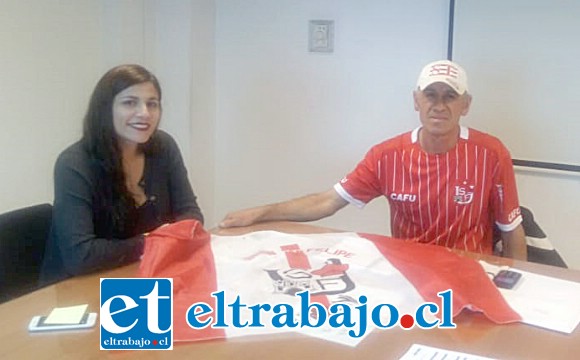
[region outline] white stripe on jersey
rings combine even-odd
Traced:
[[[340,183],[338,183],[334,185],[334,189],[343,199],[359,208],[363,208],[366,204],[363,202],[353,197],[347,192],[344,189]]]
[[[426,152],[425,154],[427,166],[427,194],[428,204],[432,204],[430,189],[431,191],[431,187],[430,180],[431,178],[430,173],[431,175],[430,168],[430,160],[429,156]],[[431,206],[427,206],[429,219],[429,224],[433,224],[433,222],[431,210]]]
[[[445,215],[446,213],[445,220],[446,224],[445,229],[449,228],[449,215],[448,217],[449,211],[449,187],[447,184],[446,189],[446,210]],[[446,170],[447,168],[446,177],[447,181],[449,181],[449,152],[447,152],[446,157]],[[449,237],[446,242],[446,245],[448,245]]]
[[[421,177],[422,179],[421,172],[421,168],[422,170],[421,163],[421,153],[419,153],[418,160],[418,168],[419,170],[418,175],[419,179],[418,190],[418,203],[422,205],[421,196],[421,187],[422,189],[421,182],[422,184]],[[422,207],[419,207],[419,214],[421,227],[421,231],[424,231],[423,217],[422,214]]]
[[[441,191],[440,184],[440,178],[441,176],[440,171],[440,167],[439,156],[436,157],[437,165],[437,204],[436,225],[436,243],[439,244],[439,240],[440,235],[439,230],[439,220],[441,213],[439,192]]]
[[[415,148],[411,149],[410,160],[409,179],[410,177],[410,189],[411,193],[414,193],[414,188],[412,172],[413,168],[413,161],[412,161]],[[415,225],[416,221],[415,218],[414,213],[415,212],[411,211],[411,218],[413,226],[413,236],[411,237],[417,237],[417,230]],[[408,236],[408,238],[410,237],[412,236]],[[410,223],[409,226],[411,225]]]
[[[392,179],[392,188],[394,189],[396,185],[396,179],[399,174],[397,170],[397,156],[393,156],[393,160]],[[392,219],[393,223],[397,223],[397,219],[399,216],[399,210],[397,207],[394,212]]]

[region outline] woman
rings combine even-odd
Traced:
[[[94,89],[84,121],[84,130],[82,139],[61,153],[55,165],[55,193],[52,226],[41,273],[41,282],[45,284],[72,276],[122,265],[139,259],[143,249],[144,241],[143,234],[163,224],[192,217],[203,222],[203,217],[187,177],[187,173],[179,150],[172,137],[158,129],[161,113],[161,90],[156,77],[140,65],[121,65],[110,70],[101,78]]]

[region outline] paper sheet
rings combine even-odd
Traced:
[[[352,347],[355,347],[373,331],[375,327],[369,327],[363,336],[358,338],[352,337],[347,332],[351,329],[345,328],[333,328],[327,324],[328,325],[317,328],[303,328],[298,332],[305,335],[340,344]],[[355,333],[359,330],[355,329]]]
[[[499,289],[510,306],[523,318],[523,323],[565,333],[572,333],[580,322],[580,283],[560,279],[514,269],[522,274],[520,281],[513,289]],[[480,261],[486,271],[496,273],[501,268]]]
[[[413,344],[409,350],[399,359],[402,360],[444,360],[494,360],[491,358],[485,357],[458,352],[441,349],[418,344]]]
[[[76,324],[80,323],[88,308],[88,304],[66,307],[54,308],[44,321],[45,324]]]

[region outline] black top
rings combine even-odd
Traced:
[[[163,224],[189,218],[193,218],[203,222],[203,217],[187,177],[187,171],[176,143],[167,133],[158,130],[155,135],[158,146],[157,151],[146,154],[142,183],[148,202],[128,213],[123,229],[116,228],[110,215],[110,209],[104,208],[98,198],[99,175],[101,171],[97,161],[88,152],[80,141],[72,145],[61,153],[56,162],[54,172],[54,204],[52,224],[41,273],[41,284],[47,284],[73,276],[122,265],[139,259],[143,249],[143,233],[153,230]]]

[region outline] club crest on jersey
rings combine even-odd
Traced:
[[[276,293],[281,293],[293,296],[297,293],[305,290],[309,291],[311,295],[333,295],[345,293],[355,288],[355,284],[350,278],[347,273],[349,266],[348,264],[343,264],[338,258],[329,258],[321,268],[306,270],[308,269],[293,268],[282,270],[265,270],[271,279]]]
[[[453,200],[456,204],[464,205],[469,204],[473,201],[474,194],[472,190],[476,187],[473,185],[467,185],[467,181],[463,181],[462,185],[456,185]]]

